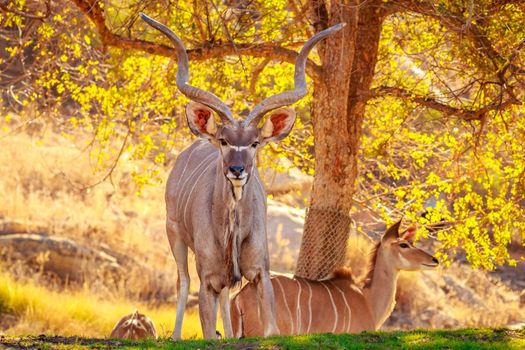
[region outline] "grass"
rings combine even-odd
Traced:
[[[101,337],[108,336],[116,323],[121,317],[137,309],[146,314],[153,320],[160,336],[168,337],[173,329],[175,314],[175,305],[169,307],[165,306],[153,307],[130,300],[102,298],[86,290],[61,292],[49,290],[30,281],[24,282],[18,281],[8,274],[0,271],[0,313],[6,313],[14,315],[18,320],[17,324],[6,331],[11,334],[38,334],[71,336],[76,335],[91,337]],[[198,315],[194,309],[186,312],[183,327],[183,336],[187,339],[197,338],[201,337],[200,323]]]
[[[144,349],[152,348],[169,349],[313,349],[521,349],[525,348],[525,329],[519,330],[502,329],[467,329],[444,331],[446,330],[418,330],[407,332],[365,332],[358,334],[345,334],[341,335],[323,334],[292,337],[250,338],[238,340],[233,339],[216,341],[192,340],[173,342],[169,339],[130,341],[103,339],[91,339],[71,337],[13,337],[5,336],[0,338],[0,344],[18,347],[24,346],[28,347],[73,349],[99,348]]]

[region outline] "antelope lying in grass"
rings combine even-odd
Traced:
[[[347,270],[342,270],[335,273],[333,278],[323,281],[312,281],[299,278],[290,278],[282,276],[272,277],[271,281],[275,291],[276,321],[282,335],[296,335],[314,333],[353,333],[365,330],[378,330],[391,313],[395,305],[395,294],[398,275],[400,270],[421,270],[435,268],[439,263],[437,259],[425,252],[415,247],[409,242],[415,232],[413,227],[399,234],[400,221],[389,228],[375,247],[364,286],[360,288],[356,286]],[[232,326],[236,337],[247,336],[259,336],[263,334],[259,318],[258,310],[254,303],[255,290],[252,284],[247,284],[239,293],[232,298],[231,307]]]
[[[269,97],[256,106],[244,121],[234,119],[228,106],[213,94],[189,85],[188,57],[181,39],[167,27],[141,13],[145,21],[168,37],[175,45],[178,59],[177,84],[179,90],[191,100],[186,109],[187,119],[190,130],[201,138],[179,155],[166,185],[167,234],[177,265],[179,281],[176,323],[172,338],[180,340],[182,323],[189,290],[189,279],[187,259],[188,246],[195,253],[197,270],[200,279],[199,312],[204,338],[216,338],[217,301],[220,305],[226,337],[233,337],[230,318],[229,288],[241,279],[241,274],[253,284],[262,319],[261,335],[278,334],[274,312],[274,295],[269,273],[269,262],[266,232],[266,195],[254,163],[257,151],[268,142],[280,140],[288,135],[295,121],[295,114],[292,108],[277,109],[295,103],[306,94],[305,66],[308,54],[317,42],[341,29],[344,25],[340,24],[318,33],[306,42],[297,58],[294,79],[294,90]],[[257,126],[264,116],[275,109],[266,120],[262,127]],[[222,119],[222,125],[215,122],[214,111]]]
[[[120,319],[114,327],[109,338],[132,339],[136,340],[140,339],[151,338],[157,339],[157,335],[155,327],[151,319],[145,315],[140,313],[137,310],[133,313],[125,316]]]

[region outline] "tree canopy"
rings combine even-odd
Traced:
[[[161,181],[156,171],[167,163],[170,150],[188,142],[183,110],[186,100],[175,88],[176,56],[166,40],[137,18],[141,11],[167,24],[180,35],[189,52],[191,84],[212,91],[231,105],[235,115],[245,117],[250,107],[268,96],[291,88],[296,50],[312,34],[339,20],[338,13],[351,19],[347,34],[355,40],[338,54],[353,56],[353,72],[371,70],[350,87],[348,116],[362,107],[363,120],[349,119],[347,128],[358,128],[357,181],[351,184],[352,213],[367,212],[367,219],[393,221],[401,217],[423,224],[422,236],[429,234],[440,242],[438,257],[445,260],[463,252],[472,265],[491,269],[502,263],[516,264],[507,251],[512,241],[522,244],[525,237],[525,121],[522,102],[525,97],[525,5],[520,1],[498,0],[400,0],[335,2],[286,0],[256,1],[106,1],[88,0],[58,1],[16,0],[0,4],[1,39],[0,86],[3,97],[3,117],[11,118],[9,111],[18,113],[25,123],[42,118],[64,133],[76,127],[94,135],[88,147],[100,180],[108,179],[113,165],[125,153],[131,157],[151,159],[151,165],[132,174],[140,185]],[[327,44],[308,63],[311,93],[295,105],[300,117],[290,137],[279,144],[271,145],[261,159],[264,165],[280,166],[275,156],[288,158],[305,173],[314,174],[314,158],[326,156],[315,152],[312,123],[320,118],[336,118],[335,125],[345,117],[324,115],[315,104],[314,83],[317,90],[331,67],[323,60],[332,52]],[[366,19],[376,17],[380,36],[376,47],[368,39]],[[369,231],[362,220],[356,215],[358,230]],[[341,176],[354,174],[347,163]]]

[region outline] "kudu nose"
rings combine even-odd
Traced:
[[[244,167],[242,166],[230,166],[229,169],[230,172],[237,177],[240,177],[244,170]]]
[[[432,260],[435,264],[439,264],[439,260],[434,257],[433,256]]]

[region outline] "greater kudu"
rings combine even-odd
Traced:
[[[152,338],[157,339],[157,333],[153,322],[150,318],[143,314],[138,312],[137,310],[131,314],[129,314],[121,318],[114,327],[111,333],[110,338],[130,339],[141,339]]]
[[[229,302],[229,288],[241,279],[241,273],[249,282],[254,282],[265,335],[279,334],[275,319],[273,288],[269,276],[269,260],[266,233],[266,194],[254,163],[257,150],[270,141],[278,141],[288,135],[295,121],[295,113],[292,108],[277,109],[268,117],[262,127],[257,127],[264,114],[281,107],[293,104],[306,94],[305,67],[308,54],[317,42],[341,29],[345,24],[337,25],[318,33],[304,45],[296,60],[293,90],[269,97],[256,106],[244,121],[235,120],[228,106],[213,94],[189,85],[188,57],[181,39],[167,27],[141,13],[146,22],[166,35],[175,44],[178,60],[177,83],[178,89],[191,100],[186,109],[187,119],[190,130],[201,138],[179,155],[167,182],[166,193],[167,221],[167,234],[177,265],[179,281],[176,322],[173,334],[173,339],[180,339],[182,323],[190,283],[187,264],[188,246],[195,252],[197,271],[200,279],[199,312],[204,338],[214,338],[216,334],[217,300],[219,301],[226,337],[232,337]],[[223,124],[216,124],[213,113],[217,112]]]
[[[270,278],[275,289],[276,321],[282,335],[297,335],[313,333],[354,333],[366,330],[378,330],[391,313],[395,305],[395,297],[397,280],[400,270],[422,270],[435,268],[440,263],[431,255],[413,246],[410,242],[416,228],[410,228],[404,233],[399,233],[400,221],[389,228],[374,248],[368,273],[363,288],[358,287],[347,270],[336,271],[332,279],[321,281],[312,281],[300,278],[291,278],[281,275]],[[257,311],[253,306],[255,293],[252,286],[248,284],[232,299],[231,311],[234,337],[263,335]]]

